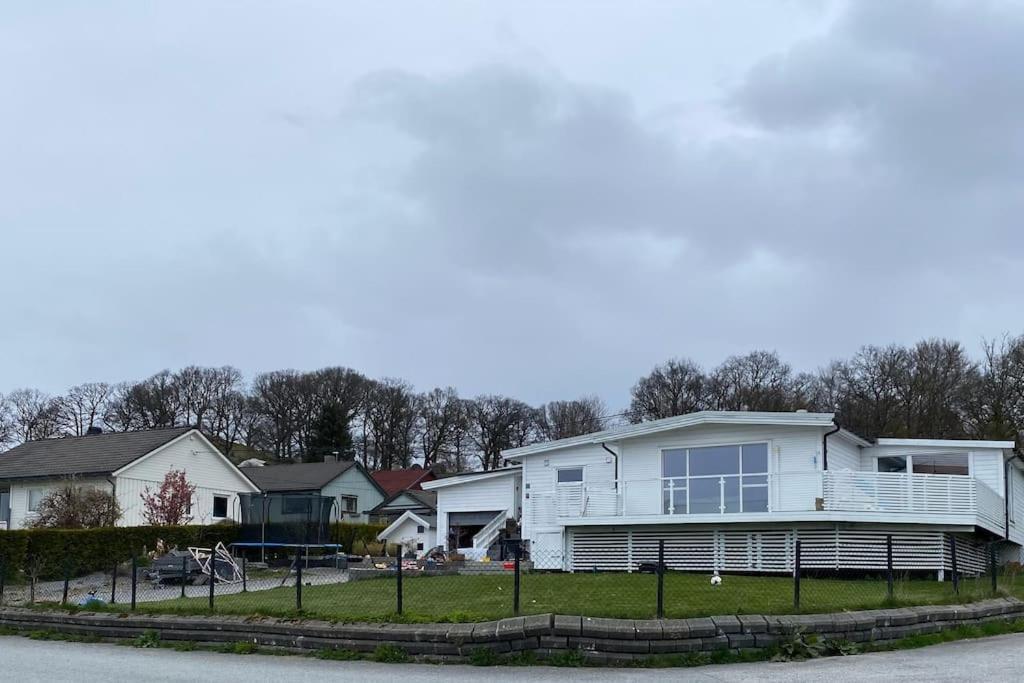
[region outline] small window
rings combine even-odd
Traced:
[[[418,542],[416,548],[418,551],[422,551],[424,549],[424,545],[422,542]]]
[[[423,525],[418,525],[417,528],[417,533],[420,534],[424,533],[425,531],[425,529]]]
[[[307,514],[311,514],[311,502],[308,497],[300,496],[286,496],[283,501],[282,511],[284,515]]]
[[[228,505],[228,498],[225,496],[213,496],[213,517],[222,519],[227,517]]]
[[[905,456],[895,456],[893,457],[879,457],[877,460],[877,471],[887,473],[903,473],[907,472],[907,462]]]
[[[358,498],[355,496],[342,496],[342,504],[344,512],[349,513],[358,513]]]
[[[557,483],[562,484],[583,483],[583,467],[578,467],[576,468],[563,468],[557,470]]]
[[[33,512],[37,512],[44,497],[44,489],[29,489],[28,494],[28,511]]]

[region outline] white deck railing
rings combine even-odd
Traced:
[[[954,475],[828,471],[767,475],[767,489],[745,486],[734,476],[703,478],[712,480],[690,488],[679,478],[609,481],[585,484],[558,485],[554,490],[530,492],[529,519],[535,525],[545,526],[564,523],[570,519],[588,518],[674,516],[727,519],[734,514],[762,514],[778,519],[790,512],[841,512],[909,516],[975,516],[980,524],[995,531],[1003,530],[1004,505],[1002,497],[983,483],[971,477]]]

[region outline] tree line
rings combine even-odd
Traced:
[[[29,440],[86,434],[92,428],[121,431],[190,425],[201,428],[229,454],[253,451],[289,461],[318,461],[331,454],[356,458],[372,469],[406,468],[415,462],[449,471],[500,467],[500,451],[540,441],[591,433],[623,420],[636,423],[703,410],[789,411],[803,409],[836,413],[839,424],[863,436],[1015,439],[1024,427],[1024,336],[984,342],[980,359],[974,359],[958,341],[931,338],[910,346],[864,346],[849,359],[837,360],[813,372],[797,372],[775,352],[761,350],[730,357],[710,371],[683,357],[660,363],[632,386],[627,410],[610,416],[600,398],[591,396],[533,406],[505,395],[484,395],[466,399],[450,386],[419,393],[407,382],[394,378],[372,379],[350,368],[332,367],[306,372],[282,370],[258,374],[248,383],[238,368],[190,366],[173,372],[167,369],[139,382],[81,384],[56,397],[33,389],[19,389],[0,397],[0,445],[10,445]]]

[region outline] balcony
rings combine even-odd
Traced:
[[[775,521],[863,521],[978,525],[997,533],[1004,533],[1004,507],[1002,497],[982,482],[968,476],[953,475],[830,471],[768,475],[742,481],[738,475],[706,477],[608,481],[588,484],[561,484],[553,491],[531,493],[530,521],[538,526],[613,523],[647,523]]]

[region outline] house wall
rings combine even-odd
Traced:
[[[844,438],[839,434],[834,434],[828,438],[828,469],[833,470],[844,470],[859,471],[863,469],[860,447]]]
[[[387,544],[400,544],[408,539],[412,539],[416,543],[422,543],[422,550],[413,550],[416,554],[417,558],[423,557],[427,552],[438,545],[436,538],[436,530],[429,526],[425,526],[423,534],[417,531],[418,523],[412,519],[406,519],[394,530],[386,537]]]
[[[28,510],[29,491],[35,489],[41,490],[43,497],[54,491],[66,486],[70,481],[76,486],[94,488],[110,492],[111,488],[111,483],[102,478],[78,478],[70,479],[60,478],[10,484],[10,529],[26,528],[37,515]]]
[[[1009,502],[1008,500],[1010,522],[1008,534],[1010,540],[1024,546],[1024,473],[1014,461],[1009,468]],[[1024,562],[1024,556],[1019,553],[1013,561]]]
[[[505,511],[507,517],[512,518],[519,516],[520,509],[519,494],[522,478],[518,471],[513,474],[485,479],[471,479],[466,482],[435,489],[437,493],[437,528],[438,539],[442,542],[446,541],[448,533],[448,515],[453,512],[498,512]]]
[[[369,519],[368,511],[383,502],[384,496],[366,474],[357,467],[352,467],[331,482],[320,491],[322,495],[334,498],[335,504],[332,510],[332,521],[343,521],[353,523],[367,523]],[[354,514],[345,512],[341,496],[356,496],[358,513]]]
[[[193,500],[191,524],[211,524],[226,519],[237,519],[239,514],[238,493],[253,492],[257,489],[240,473],[206,440],[194,433],[188,433],[123,469],[116,479],[118,501],[122,508],[121,526],[137,526],[146,524],[143,514],[144,506],[141,496],[146,489],[156,490],[170,470],[183,470],[188,481],[197,487]],[[214,518],[214,496],[228,497],[227,518]]]
[[[1004,458],[1002,450],[993,448],[984,449],[965,447],[898,446],[888,445],[879,445],[862,449],[862,468],[866,471],[875,471],[875,460],[879,457],[922,454],[941,454],[960,453],[968,455],[969,471],[971,475],[985,484],[1000,496],[1004,497],[1003,468]]]

